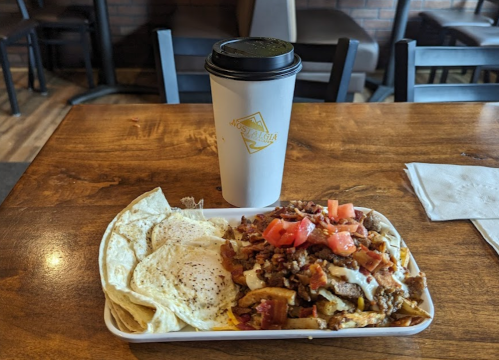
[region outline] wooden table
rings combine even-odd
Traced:
[[[228,207],[221,195],[216,146],[211,105],[90,105],[73,108],[0,208],[0,359],[235,359],[329,359],[333,358],[386,359],[442,358],[447,359],[490,359],[499,357],[499,257],[484,240],[469,221],[432,222],[427,217],[404,172],[404,163],[425,162],[499,167],[499,106],[491,104],[295,104],[293,111],[281,200],[312,199],[323,203],[329,198],[373,208],[385,214],[395,225],[410,247],[421,269],[426,273],[435,308],[435,317],[429,328],[416,335],[406,337],[194,342],[131,344],[118,340],[106,328],[103,319],[104,298],[101,288],[98,267],[98,249],[105,227],[121,209],[137,196],[160,185],[172,206],[181,206],[180,199],[185,196],[203,197],[207,208]]]

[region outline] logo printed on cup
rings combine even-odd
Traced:
[[[240,132],[245,145],[249,154],[252,154],[262,150],[271,145],[277,140],[277,133],[270,133],[260,112],[255,113],[239,119],[232,120],[229,124],[237,128]]]

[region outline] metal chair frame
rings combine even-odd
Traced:
[[[199,56],[207,56],[212,50],[213,44],[220,39],[192,38],[184,38],[172,37],[171,30],[167,29],[156,29],[154,33],[154,44],[157,75],[161,101],[172,104],[180,102],[179,92],[210,92],[209,74],[177,74],[175,66],[175,55]],[[347,101],[348,86],[352,71],[358,45],[358,40],[340,39],[338,44],[330,45],[306,44],[293,43],[296,53],[305,61],[333,63],[331,74],[328,82],[319,82],[297,79],[295,89],[295,96],[323,100],[327,102],[343,102]]]
[[[17,98],[9,62],[7,50],[7,46],[27,46],[28,50],[29,63],[28,88],[34,90],[35,71],[39,82],[40,92],[45,95],[47,92],[46,84],[36,30],[36,22],[28,19],[20,19],[18,30],[4,37],[0,38],[0,61],[8,95],[12,114],[14,116],[20,116],[20,110]],[[18,0],[18,8],[22,14],[24,2]],[[26,38],[26,42],[21,41]]]
[[[428,67],[432,66],[447,67],[468,67],[499,66],[499,47],[480,47],[440,46],[422,47],[416,46],[416,40],[404,39],[396,43],[395,50],[395,102],[455,102],[478,101],[482,102],[499,101],[499,84],[491,83],[445,84],[416,84],[416,67]]]

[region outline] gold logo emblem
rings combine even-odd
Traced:
[[[245,145],[249,153],[252,154],[264,149],[274,143],[277,139],[277,133],[270,133],[260,112],[239,119],[233,120],[229,123],[240,131]]]

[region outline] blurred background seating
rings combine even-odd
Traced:
[[[365,84],[366,74],[375,71],[378,61],[379,50],[377,42],[351,17],[341,10],[327,9],[312,9],[296,10],[295,0],[238,0],[233,13],[229,10],[222,8],[180,7],[170,15],[164,26],[171,29],[173,38],[202,38],[221,39],[240,36],[258,36],[279,38],[287,41],[308,44],[337,44],[339,38],[344,37],[359,40],[358,53],[349,86],[348,98],[351,102],[354,92],[362,92]],[[331,63],[322,63],[306,61],[302,70],[297,77],[304,80],[328,82],[331,74]],[[197,58],[187,58],[176,55],[177,72],[186,73],[204,72],[204,55]]]
[[[186,101],[193,102],[211,102],[209,76],[206,72],[202,73],[186,74],[178,73],[176,69],[176,62],[174,54],[185,56],[201,56],[206,57],[206,53],[210,54],[214,39],[205,38],[195,38],[173,37],[170,29],[160,29],[155,31],[155,42],[156,70],[158,77],[158,84],[161,102],[173,104]],[[330,72],[327,81],[318,81],[297,79],[295,90],[295,100],[306,101],[318,100],[329,102],[343,102],[347,100],[348,87],[356,57],[358,41],[344,38],[338,40],[338,44],[313,44],[293,43],[296,52],[305,61],[310,61],[329,64]],[[196,98],[197,101],[188,101]]]
[[[468,32],[470,33],[476,31],[481,33],[482,28],[490,28],[498,24],[499,16],[499,0],[477,0],[475,9],[473,13],[456,8],[444,10],[428,10],[418,13],[422,20],[420,30],[417,38],[420,45],[450,45],[456,38],[455,34],[451,37],[450,30],[459,27],[473,27]],[[432,42],[428,37],[431,29],[436,30],[438,35],[436,42]],[[437,69],[432,67],[428,82],[433,84]],[[489,11],[489,14],[483,14],[483,9],[486,4],[491,6],[493,10]],[[444,70],[439,82],[446,82],[447,72],[448,71]],[[482,46],[475,43],[473,46]],[[489,16],[492,11],[494,16]]]
[[[17,3],[19,11],[18,16],[13,16],[8,19],[3,19],[0,24],[0,60],[4,79],[9,99],[12,115],[19,116],[20,112],[13,80],[11,72],[11,66],[9,61],[7,47],[12,46],[22,46],[28,49],[30,64],[27,64],[29,69],[28,86],[29,90],[34,90],[34,75],[35,71],[32,67],[36,67],[36,72],[38,76],[40,90],[43,94],[47,92],[36,31],[36,22],[32,20],[23,18],[24,12],[26,8],[22,0],[18,0]]]
[[[93,38],[92,44],[96,43],[95,37],[91,36],[95,31],[95,15],[92,6],[86,5],[78,5],[62,6],[55,4],[45,7],[44,0],[37,0],[35,6],[28,12],[26,6],[22,16],[26,19],[33,18],[38,24],[38,35],[40,43],[42,44],[45,55],[44,57],[46,68],[52,71],[57,67],[61,67],[60,54],[57,50],[59,47],[64,46],[68,47],[76,45],[77,49],[81,55],[86,73],[88,85],[91,89],[95,86],[93,77],[92,62],[92,48],[90,39]]]
[[[484,67],[499,66],[499,47],[438,46],[416,46],[416,40],[404,39],[396,43],[395,62],[396,79],[395,84],[395,102],[433,102],[472,101],[491,102],[499,101],[499,84],[483,83],[445,84],[416,84],[416,73],[417,67],[437,66],[442,67]]]

